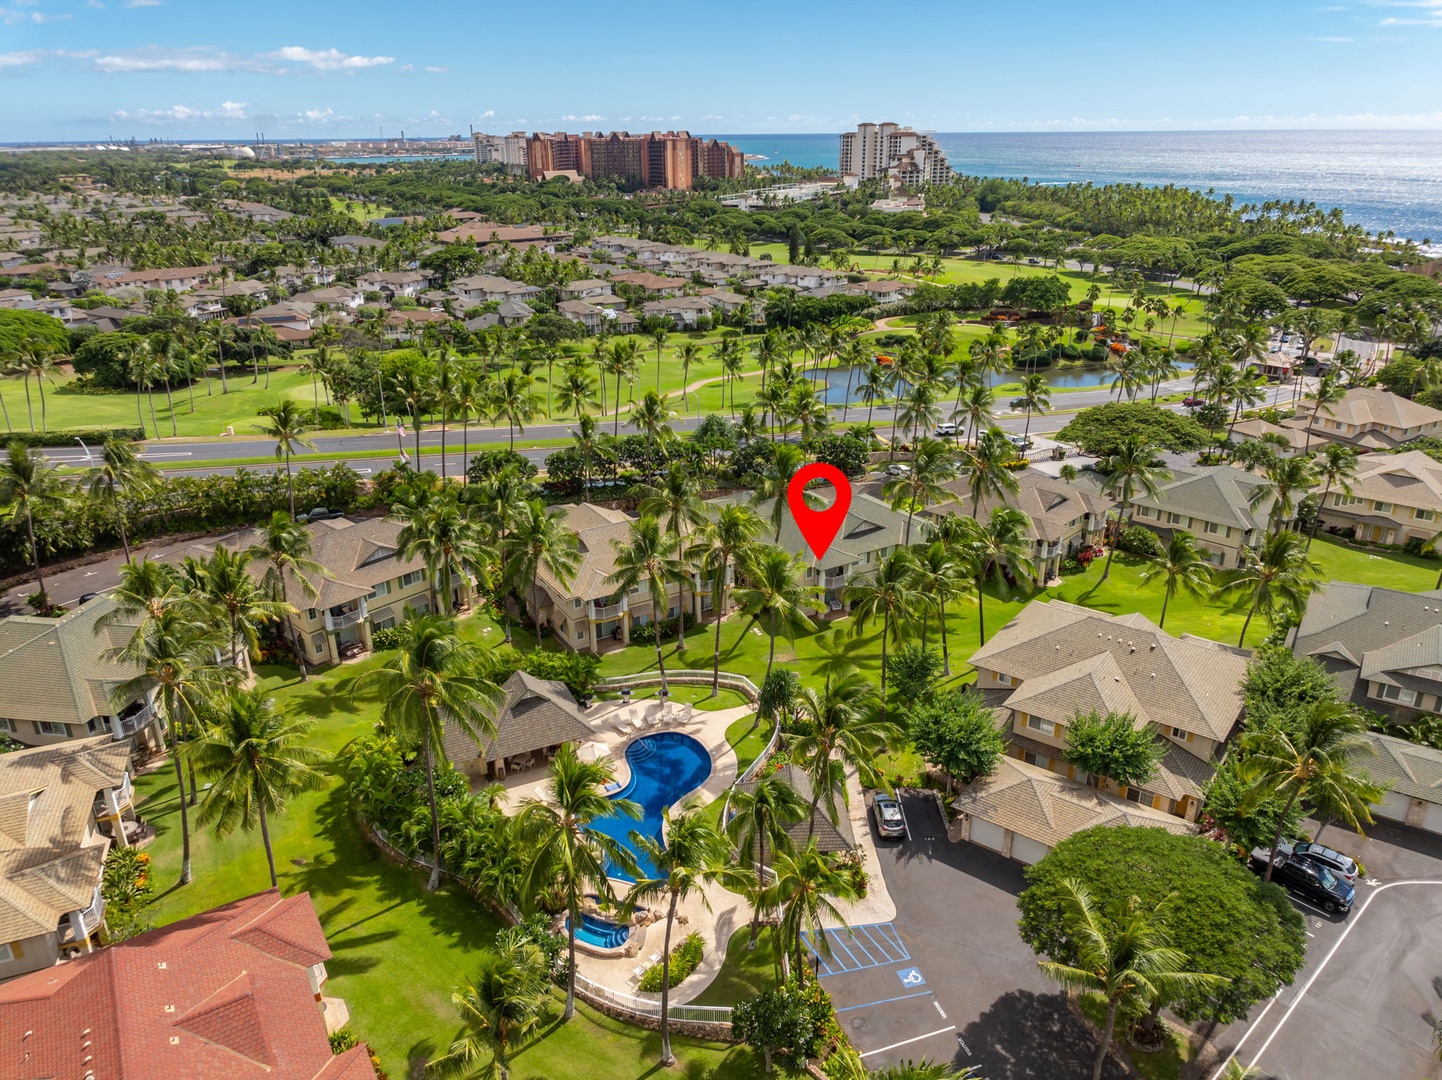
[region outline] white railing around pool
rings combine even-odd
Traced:
[[[577,972],[576,977],[577,990],[583,997],[599,999],[621,1009],[641,1016],[659,1018],[661,1014],[660,1000],[639,997],[612,989],[595,982]],[[730,1023],[732,1016],[732,1008],[727,1006],[704,1006],[680,1004],[670,1006],[669,1016],[674,1021]]]

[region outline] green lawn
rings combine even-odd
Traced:
[[[1121,1036],[1119,1032],[1113,1043],[1112,1054],[1123,1058],[1131,1063],[1136,1073],[1147,1080],[1179,1080],[1187,1063],[1194,1057],[1192,1044],[1172,1026],[1167,1025],[1165,1039],[1161,1049],[1155,1053],[1145,1053],[1130,1047]],[[1077,1000],[1082,1013],[1095,1027],[1099,1033],[1105,1022],[1105,1012],[1103,1000],[1099,994],[1086,993]]]
[[[687,685],[672,683],[668,687],[670,701],[691,704],[701,711],[719,711],[748,704],[746,697],[737,691],[722,688],[717,696],[713,697],[709,686]],[[659,686],[638,688],[632,693],[632,700],[654,699],[659,693]],[[602,696],[608,699],[619,699],[619,694],[610,693]]]
[[[755,950],[749,949],[750,931],[749,926],[735,931],[728,944],[723,966],[712,983],[691,1003],[699,1005],[733,1005],[738,1001],[754,996],[764,988],[777,983],[774,928],[764,926],[760,929]]]
[[[770,740],[773,727],[772,721],[761,721],[758,714],[736,719],[727,729],[726,738],[738,757],[738,772],[744,772],[763,752]]]

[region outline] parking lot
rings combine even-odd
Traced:
[[[841,1024],[870,1069],[921,1057],[979,1067],[979,1075],[994,1080],[1088,1077],[1095,1044],[1087,1031],[1067,1009],[1061,993],[1041,976],[1034,954],[1017,936],[1015,898],[1024,886],[1020,865],[972,845],[950,843],[934,799],[910,795],[902,797],[911,839],[878,842],[878,862],[898,911],[892,922],[829,935],[833,956],[818,967],[821,981],[833,997]],[[1105,1076],[1119,1080],[1126,1074],[1110,1067]]]
[[[949,842],[934,798],[905,795],[908,839],[877,842],[878,866],[898,910],[892,922],[829,933],[830,958],[816,957],[819,975],[838,1008],[838,1019],[870,1068],[923,1057],[974,1066],[989,1080],[1087,1077],[1095,1044],[1091,1033],[1072,1016],[1058,990],[1040,975],[1035,957],[1017,934],[1015,898],[1025,886],[1021,865],[973,845]],[[1254,1006],[1248,1019],[1210,1033],[1221,1063],[1230,1053],[1274,1080],[1328,1077],[1385,1077],[1400,1080],[1442,1080],[1431,1033],[1442,1016],[1442,840],[1378,823],[1364,839],[1330,828],[1322,840],[1361,859],[1367,869],[1353,913],[1340,919],[1294,900],[1307,922],[1308,958],[1296,980],[1273,1000]],[[1108,1077],[1125,1075],[1109,1066]]]

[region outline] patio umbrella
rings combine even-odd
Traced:
[[[610,749],[605,743],[591,741],[583,743],[578,750],[578,758],[583,761],[596,761],[610,756]]]

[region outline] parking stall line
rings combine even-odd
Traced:
[[[931,1032],[869,1051],[862,1052],[857,1056],[863,1058],[895,1049],[939,1035],[956,1031],[956,1025],[949,1025]]]
[[[915,993],[898,996],[835,1009],[834,1012],[839,1013],[912,999],[920,997],[927,997],[932,995],[932,991],[923,991]]]
[[[832,950],[834,956],[835,950],[838,945],[845,951],[855,965],[855,970],[861,970],[871,965],[861,963],[842,939],[842,935],[838,932],[827,930],[825,934],[826,939]],[[842,970],[851,970],[849,967]]]
[[[870,927],[863,926],[858,928],[863,932],[881,954],[889,960],[890,956],[891,950],[888,946],[876,941],[876,938],[871,934]]]
[[[865,955],[872,966],[880,966],[853,930],[851,933],[846,935],[850,943],[858,949]],[[841,937],[841,932],[838,932],[837,936]],[[884,958],[886,953],[882,953]],[[850,951],[849,945],[847,950]]]

